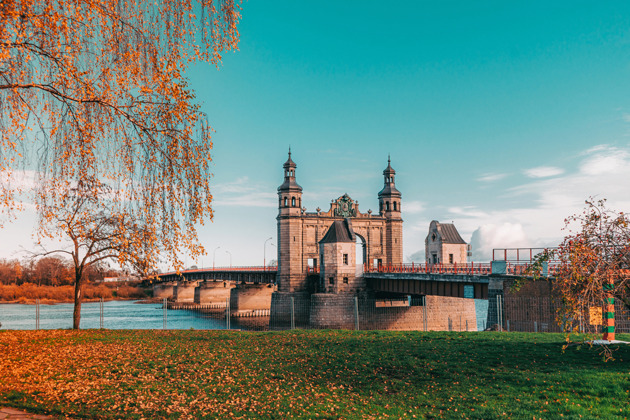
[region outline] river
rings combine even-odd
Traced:
[[[109,301],[103,303],[103,328],[110,329],[162,329],[164,325],[164,311],[161,304],[138,304],[133,301]],[[198,312],[186,310],[168,310],[166,318],[168,329],[226,329],[226,324],[225,318],[212,318]],[[0,317],[1,329],[8,329],[31,330],[36,329],[36,305],[16,304],[0,304]],[[67,329],[72,327],[73,303],[68,303],[49,305],[39,304],[39,329]],[[100,328],[101,315],[99,302],[82,303],[80,327],[83,329]],[[242,328],[232,320],[231,328],[235,329]]]

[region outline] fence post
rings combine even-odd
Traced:
[[[468,321],[466,318],[466,330],[468,333],[469,328],[468,330]]]
[[[423,300],[423,321],[424,331],[426,332],[428,328],[427,315],[426,296],[425,294],[422,298]]]
[[[538,332],[537,323],[538,322],[534,321],[534,332],[536,333]]]
[[[103,311],[104,313],[104,306],[103,299],[101,296],[100,301],[100,306],[99,304],[100,313],[100,329],[103,329],[104,327],[104,316]]]
[[[354,300],[355,324],[355,330],[359,330],[359,322],[358,303],[358,297],[356,296],[355,295]]]
[[[503,330],[503,325],[502,320],[503,322],[502,311],[502,302],[501,295],[497,295],[497,324],[500,332],[501,331]]]
[[[163,329],[166,330],[167,328],[167,313],[168,305],[167,298],[163,298]]]
[[[295,318],[294,301],[294,297],[291,297],[291,328],[292,330],[295,329]]]
[[[506,320],[507,326],[507,332],[510,332],[510,321],[508,320]]]
[[[39,324],[40,318],[40,310],[39,299],[36,299],[36,330],[39,330],[40,326]]]
[[[229,330],[230,328],[230,297],[226,298],[226,329]]]

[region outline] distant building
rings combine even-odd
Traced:
[[[453,223],[440,223],[434,219],[430,225],[428,234],[425,240],[425,255],[427,263],[436,264],[440,263],[445,264],[466,264],[469,248],[467,244],[462,238],[455,227]]]

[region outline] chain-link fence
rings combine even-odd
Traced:
[[[547,297],[506,297],[498,293],[487,300],[432,296],[393,298],[370,298],[329,294],[296,294],[274,294],[269,309],[240,309],[230,304],[230,299],[210,304],[172,302],[166,299],[159,303],[143,303],[127,301],[91,302],[82,304],[80,328],[137,329],[230,329],[250,331],[260,331],[297,329],[409,330],[430,331],[477,331],[492,330],[534,332],[562,332],[563,328],[558,321],[559,308],[554,300]],[[3,329],[56,329],[71,328],[73,323],[73,304],[42,304],[38,302],[34,305],[0,304],[0,321]],[[630,312],[621,304],[616,304],[616,332],[630,332]],[[596,333],[602,330],[597,320],[585,318],[564,320],[581,331]]]
[[[509,296],[504,299],[502,295],[497,297],[501,310],[496,322],[507,331],[532,332],[563,332],[567,330],[575,330],[586,333],[599,333],[602,329],[602,322],[603,306],[592,308],[597,316],[590,315],[588,311],[575,317],[569,317],[565,315],[563,309],[557,300],[549,297],[517,297]],[[622,303],[616,302],[615,307],[615,330],[619,333],[630,333],[630,312]]]

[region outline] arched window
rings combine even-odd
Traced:
[[[390,209],[390,204],[388,200],[386,203],[386,211],[389,211]]]
[[[292,197],[292,207],[295,207],[296,205],[296,201],[295,197]]]
[[[288,205],[288,197],[284,197],[284,207],[287,207]]]
[[[397,211],[397,202],[393,202],[394,211]]]

